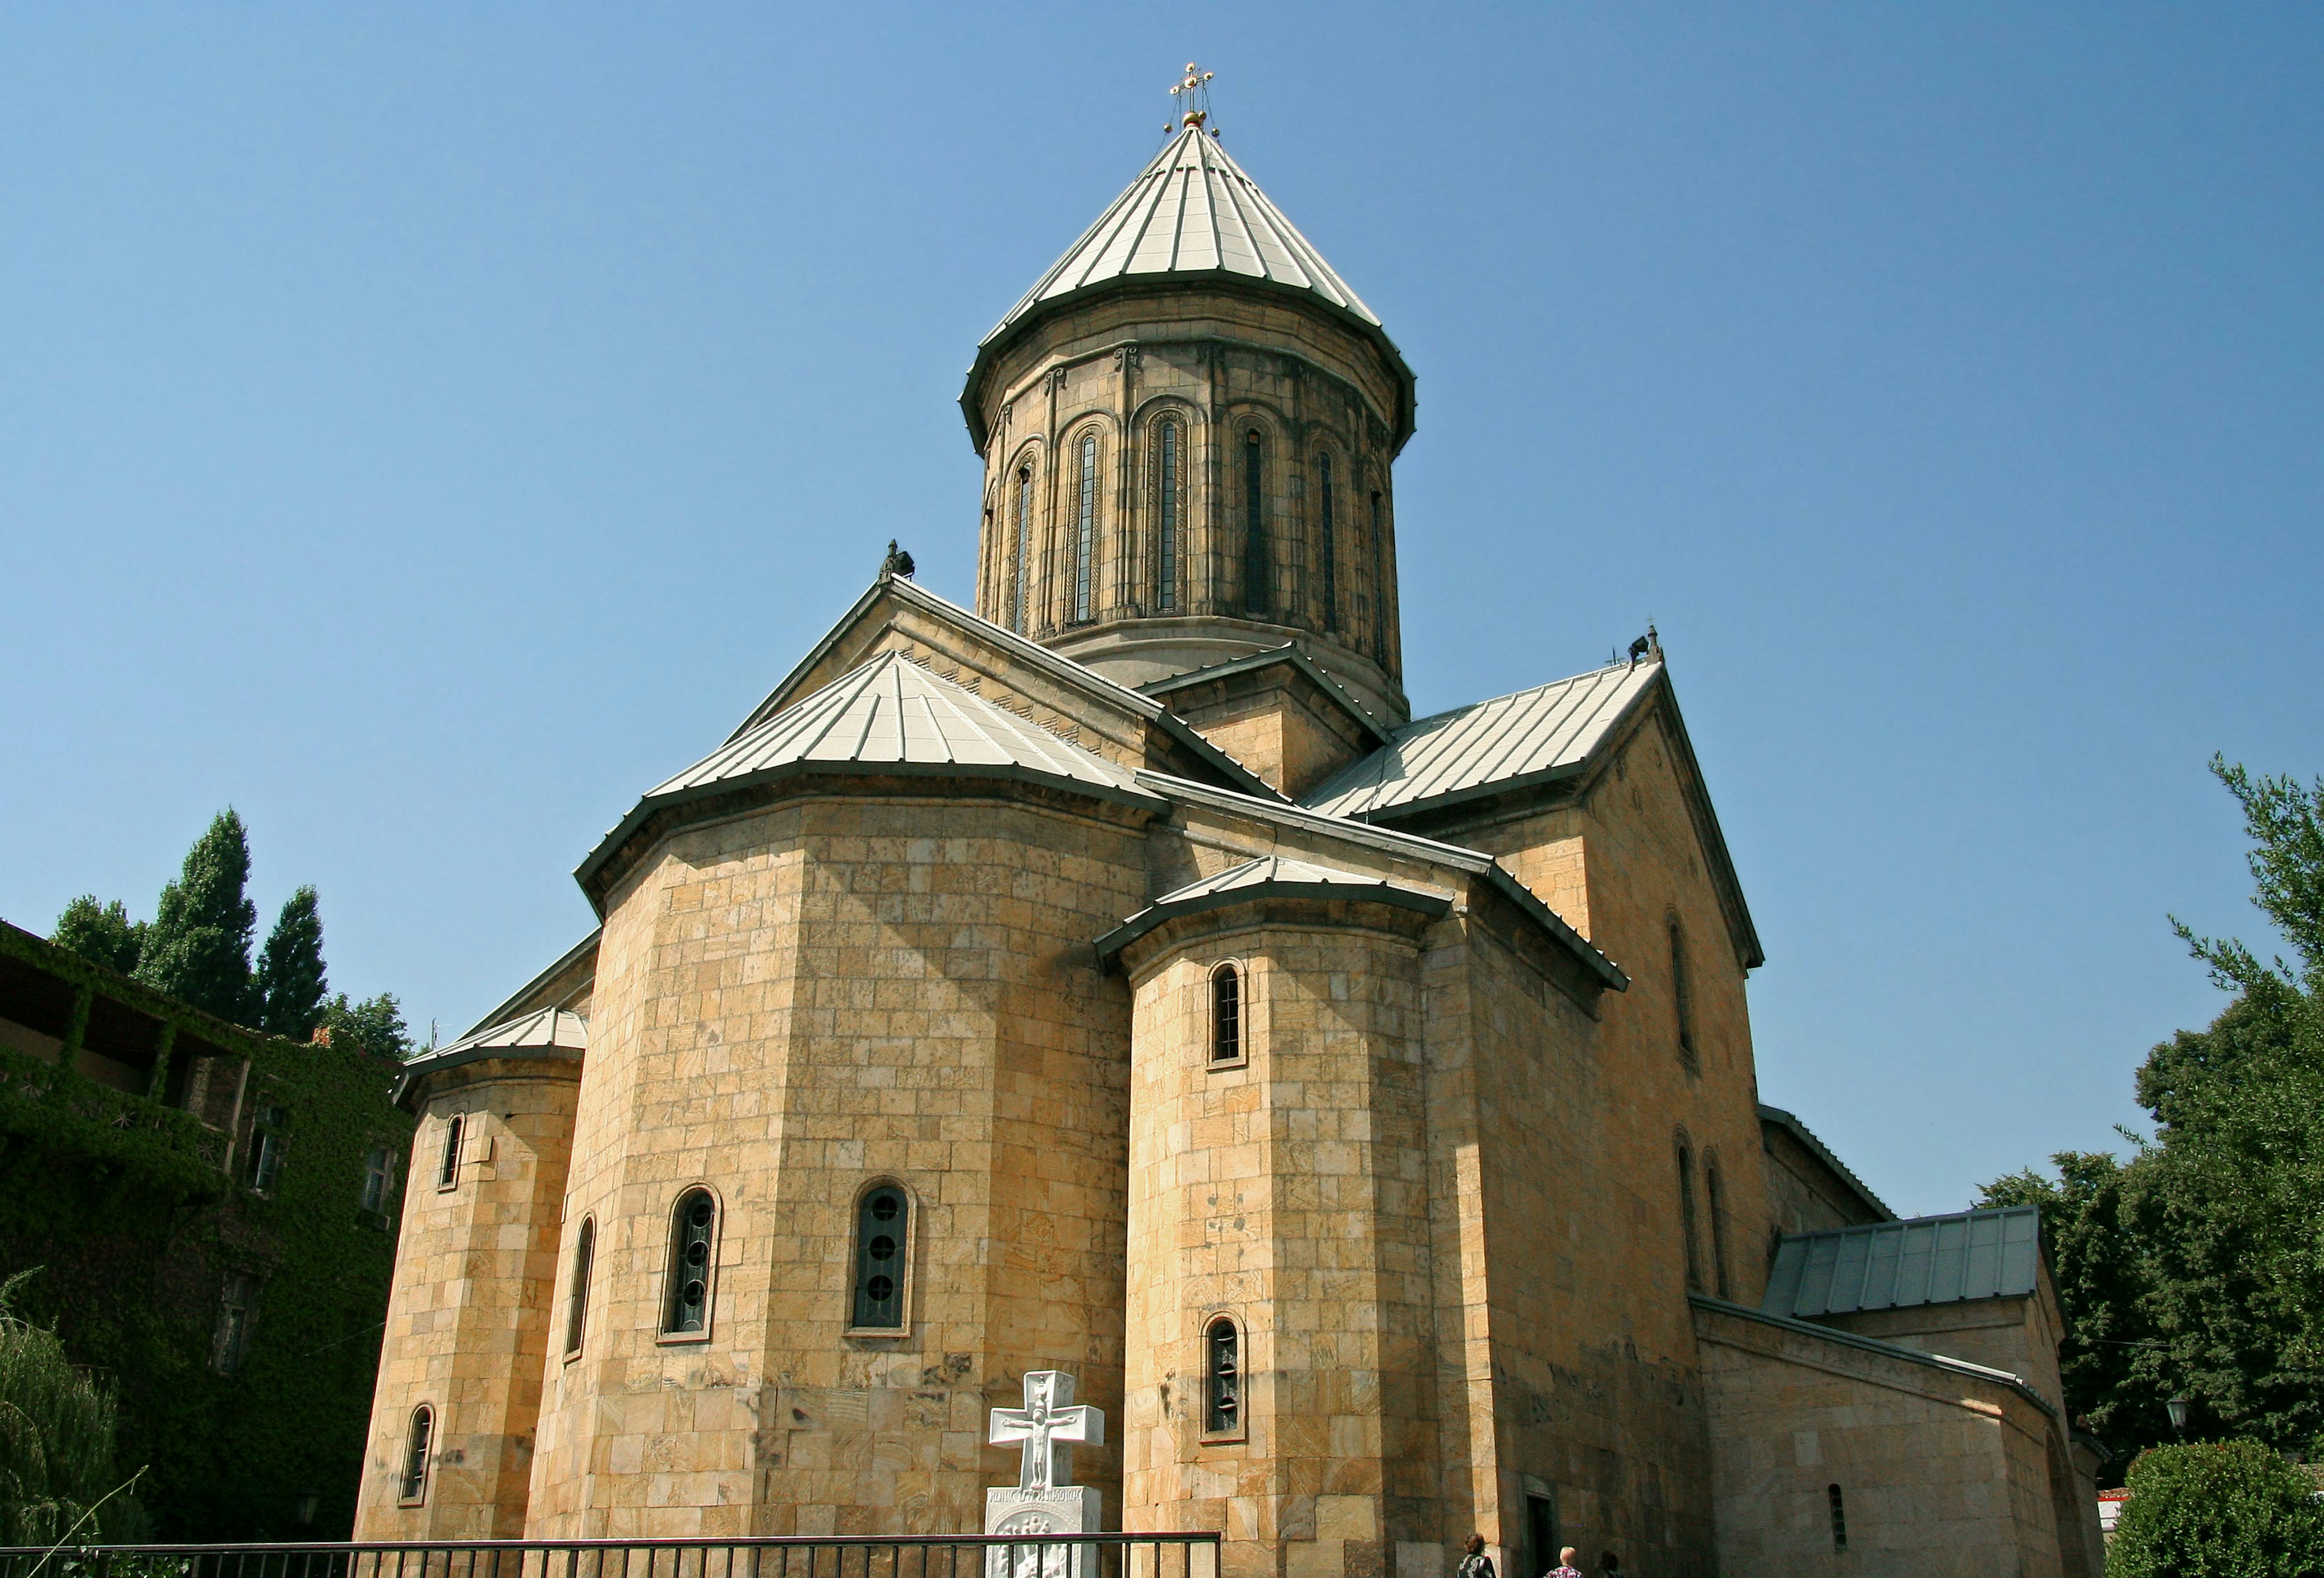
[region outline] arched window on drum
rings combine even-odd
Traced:
[[[718,1205],[709,1190],[696,1187],[682,1195],[673,1213],[670,1253],[662,1327],[665,1336],[706,1336],[712,1306]]]
[[[886,1183],[865,1193],[859,1208],[852,1327],[858,1330],[900,1331],[907,1325],[905,1308],[910,1204],[902,1188]]]

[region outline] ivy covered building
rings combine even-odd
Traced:
[[[39,1268],[14,1296],[20,1310],[57,1326],[70,1357],[109,1376],[121,1394],[120,1472],[147,1469],[134,1491],[159,1538],[345,1537],[353,1524],[355,1486],[395,1247],[401,1167],[412,1121],[387,1100],[398,1065],[350,1046],[292,1043],[226,1022],[0,921],[0,1278]]]

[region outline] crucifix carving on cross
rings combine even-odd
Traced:
[[[992,1444],[1021,1444],[1023,1455],[1018,1489],[1022,1493],[1038,1494],[1072,1484],[1071,1451],[1074,1444],[1102,1444],[1102,1413],[1093,1407],[1074,1404],[1074,1379],[1061,1371],[1035,1371],[1025,1374],[1023,1409],[992,1408],[988,1440]]]

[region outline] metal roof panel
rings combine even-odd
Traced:
[[[1779,1246],[1761,1308],[1771,1314],[1798,1318],[2033,1294],[2038,1286],[2041,1253],[2038,1208],[2016,1205],[1784,1236]]]

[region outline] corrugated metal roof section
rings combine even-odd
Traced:
[[[1038,304],[1111,279],[1138,275],[1225,272],[1306,290],[1376,328],[1380,321],[1216,141],[1191,127],[1172,141],[980,343],[989,344]]]
[[[1302,800],[1308,808],[1333,815],[1359,817],[1511,780],[1578,768],[1663,670],[1658,660],[1604,669],[1417,720],[1396,732],[1390,743],[1346,769]]]
[[[649,792],[647,799],[799,762],[945,765],[1011,765],[1114,789],[1136,790],[1133,774],[1093,752],[1074,744],[938,676],[898,652],[890,651],[739,735],[713,753]]]
[[[478,1054],[503,1051],[585,1051],[587,1046],[587,1022],[580,1016],[566,1010],[544,1010],[495,1025],[422,1054],[416,1061],[443,1059],[464,1054]]]
[[[1360,889],[1387,890],[1441,900],[1446,897],[1418,887],[1391,882],[1385,879],[1278,856],[1256,858],[1172,891],[1156,901],[1157,906],[1178,904],[1206,897],[1274,885],[1347,887],[1354,897]]]
[[[1761,1307],[1767,1312],[1796,1318],[2029,1294],[2038,1286],[2040,1250],[2038,1208],[2030,1205],[1983,1210],[1784,1237]]]

